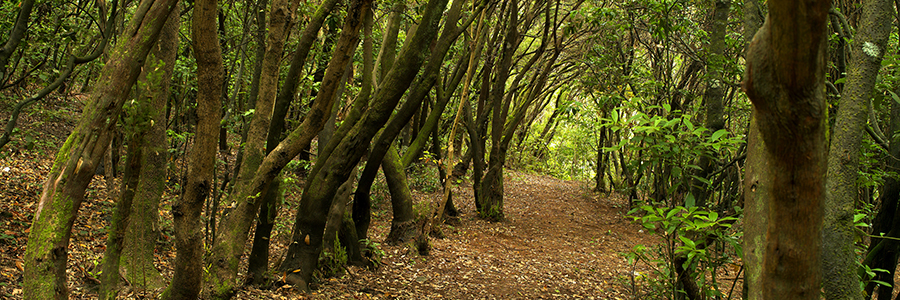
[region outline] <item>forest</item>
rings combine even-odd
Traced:
[[[32,299],[899,299],[900,207],[900,1],[876,0],[309,0],[95,0],[15,0],[0,3],[0,183],[0,298]]]

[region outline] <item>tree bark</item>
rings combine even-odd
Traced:
[[[216,28],[217,0],[202,0],[195,3],[192,25],[193,52],[197,65],[197,78],[198,86],[197,105],[198,122],[196,127],[195,140],[188,159],[187,181],[181,198],[173,205],[176,251],[173,280],[161,298],[166,300],[177,299],[195,299],[199,296],[204,275],[203,260],[204,253],[203,244],[203,232],[200,225],[200,217],[204,204],[212,193],[221,113],[221,94],[224,76],[222,54]]]
[[[135,105],[129,111],[126,127],[129,142],[121,199],[117,205],[115,221],[111,226],[109,239],[104,257],[103,283],[100,294],[101,298],[113,299],[116,294],[120,275],[133,286],[152,289],[163,287],[163,279],[153,263],[157,234],[158,204],[165,187],[165,164],[167,149],[158,147],[165,144],[165,105],[169,92],[169,84],[174,65],[178,42],[177,31],[179,24],[178,14],[170,14],[159,37],[159,41],[148,56],[137,87]]]
[[[893,16],[892,12],[893,4],[891,0],[864,0],[863,13],[858,31],[853,41],[852,52],[847,77],[838,110],[829,151],[825,190],[825,210],[823,232],[823,249],[822,272],[826,299],[858,299],[863,295],[857,274],[858,260],[855,250],[855,230],[854,217],[859,188],[857,184],[860,170],[859,154],[868,120],[868,104],[872,96],[889,35],[892,29]]]
[[[767,147],[768,160],[767,171],[772,185],[769,193],[758,197],[768,203],[764,258],[758,286],[751,286],[751,295],[758,294],[764,299],[818,299],[821,285],[819,267],[821,252],[821,231],[824,191],[825,151],[825,105],[824,100],[825,32],[830,0],[812,1],[769,1],[769,12],[766,22],[756,35],[748,50],[744,89],[753,104],[761,137]],[[745,239],[759,239],[761,236],[745,235]]]
[[[288,110],[298,88],[299,76],[312,45],[325,19],[331,12],[336,5],[337,0],[329,0],[321,4],[305,29],[302,34],[282,87],[276,97],[271,121],[266,140],[266,154],[268,155],[282,139],[285,128],[285,120]],[[264,197],[264,202],[259,209],[258,221],[250,254],[247,277],[250,284],[263,284],[266,280],[266,276],[268,268],[268,252],[270,236],[278,210],[278,199],[282,197],[281,178],[277,178],[271,182]]]
[[[59,152],[43,189],[29,234],[29,241],[25,256],[24,289],[25,299],[67,299],[66,275],[67,249],[72,227],[83,199],[85,190],[112,137],[114,127],[131,87],[137,79],[142,65],[177,0],[154,1],[148,0],[141,3],[134,18],[130,22],[128,28],[108,61],[90,97],[82,118]]]
[[[501,141],[506,118],[503,107],[503,96],[506,90],[506,82],[509,77],[513,55],[518,47],[518,11],[517,0],[510,0],[508,9],[507,26],[501,54],[500,62],[497,68],[497,75],[494,80],[494,85],[491,89],[490,94],[492,108],[491,135],[491,148],[487,170],[480,183],[478,196],[476,200],[479,204],[479,215],[487,220],[498,221],[504,219],[503,204],[503,181],[501,151]]]

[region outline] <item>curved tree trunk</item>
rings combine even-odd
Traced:
[[[747,249],[747,252],[763,250],[763,261],[756,286],[750,286],[750,296],[759,295],[764,299],[819,299],[821,283],[819,268],[821,248],[821,224],[823,209],[825,160],[826,162],[824,83],[826,26],[830,0],[800,1],[769,1],[769,13],[766,22],[756,35],[748,50],[744,89],[753,104],[759,131],[769,156],[765,169],[770,178],[760,178],[764,182],[771,180],[771,188],[765,195],[758,195],[757,201],[768,202],[766,236],[745,235],[745,240],[765,239],[763,243],[755,242],[758,247],[765,243],[765,249]]]
[[[85,190],[112,137],[113,129],[131,88],[139,75],[143,62],[178,0],[144,0],[138,7],[138,13],[130,22],[128,28],[105,66],[85,109],[82,118],[59,152],[45,183],[30,231],[25,258],[24,287],[25,299],[67,299],[66,274],[67,250],[72,227],[83,199]]]
[[[855,250],[855,240],[854,207],[858,197],[859,188],[857,184],[860,170],[859,154],[868,118],[868,104],[873,93],[883,56],[886,51],[887,40],[892,28],[893,15],[892,10],[893,4],[891,0],[865,0],[859,31],[854,38],[847,80],[841,97],[829,153],[825,197],[825,214],[824,218],[822,271],[826,299],[859,299],[862,295],[859,278],[857,274],[858,260]]]
[[[446,5],[446,0],[430,0],[426,6],[420,26],[410,42],[401,52],[395,65],[387,74],[376,94],[366,114],[344,137],[325,160],[320,162],[322,166],[306,185],[292,232],[292,241],[280,269],[288,273],[287,280],[296,287],[303,290],[308,290],[308,283],[316,266],[322,247],[325,222],[325,217],[338,187],[347,179],[350,173],[366,150],[369,143],[378,131],[387,121],[400,99],[418,72],[427,53],[417,46],[434,39],[440,19],[441,12]],[[348,15],[358,22],[371,4],[369,0],[352,2]],[[344,29],[344,33],[351,31]]]

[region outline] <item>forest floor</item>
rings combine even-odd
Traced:
[[[461,214],[457,220],[443,226],[444,238],[432,238],[430,255],[420,256],[411,244],[391,245],[379,244],[383,254],[380,267],[369,269],[349,266],[339,275],[318,280],[311,294],[302,294],[286,286],[241,287],[234,299],[638,299],[651,266],[643,264],[629,265],[622,254],[638,244],[651,245],[659,243],[659,236],[647,233],[627,217],[628,201],[619,196],[592,193],[585,183],[514,171],[508,171],[505,180],[505,222],[487,222],[478,218],[475,213],[471,184],[465,181],[454,189],[454,201]],[[0,156],[0,258],[0,298],[21,299],[24,264],[23,258],[30,225],[45,178],[50,169],[53,157],[74,124],[77,98],[45,103],[52,110],[26,114],[20,122],[21,142],[12,143]],[[89,187],[74,228],[69,248],[68,282],[72,299],[96,299],[97,273],[105,248],[106,228],[114,206],[118,179],[107,180],[99,174]],[[171,279],[174,256],[170,209],[178,191],[168,188],[160,209],[161,233],[156,251],[156,264],[164,278]],[[298,186],[286,191],[286,204],[282,207],[272,240],[272,261],[278,261],[284,251],[299,194]],[[383,241],[390,227],[391,213],[389,196],[383,183],[376,182],[373,198],[375,206],[370,236],[374,242]],[[155,299],[160,290],[140,291],[124,287],[119,297],[123,299]],[[430,187],[415,192],[416,201],[427,201],[440,196],[433,182]],[[728,295],[732,279],[722,284],[722,291]],[[736,277],[735,270],[721,274],[728,280]],[[732,298],[739,299],[740,279]],[[5,121],[8,112],[0,110],[0,115]],[[23,138],[31,136],[31,145]]]

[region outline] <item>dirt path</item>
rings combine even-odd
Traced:
[[[579,182],[558,180],[548,177],[514,173],[506,178],[505,210],[508,220],[500,223],[485,222],[475,216],[470,186],[463,186],[458,189],[455,198],[462,213],[460,225],[445,228],[446,239],[434,239],[430,256],[421,256],[404,246],[382,246],[386,253],[383,266],[374,271],[351,268],[347,276],[324,282],[311,299],[434,299],[438,298],[457,299],[609,299],[624,298],[622,292],[624,288],[616,278],[631,272],[618,254],[651,237],[623,218],[625,201],[591,195]],[[385,233],[376,231],[376,240]]]

